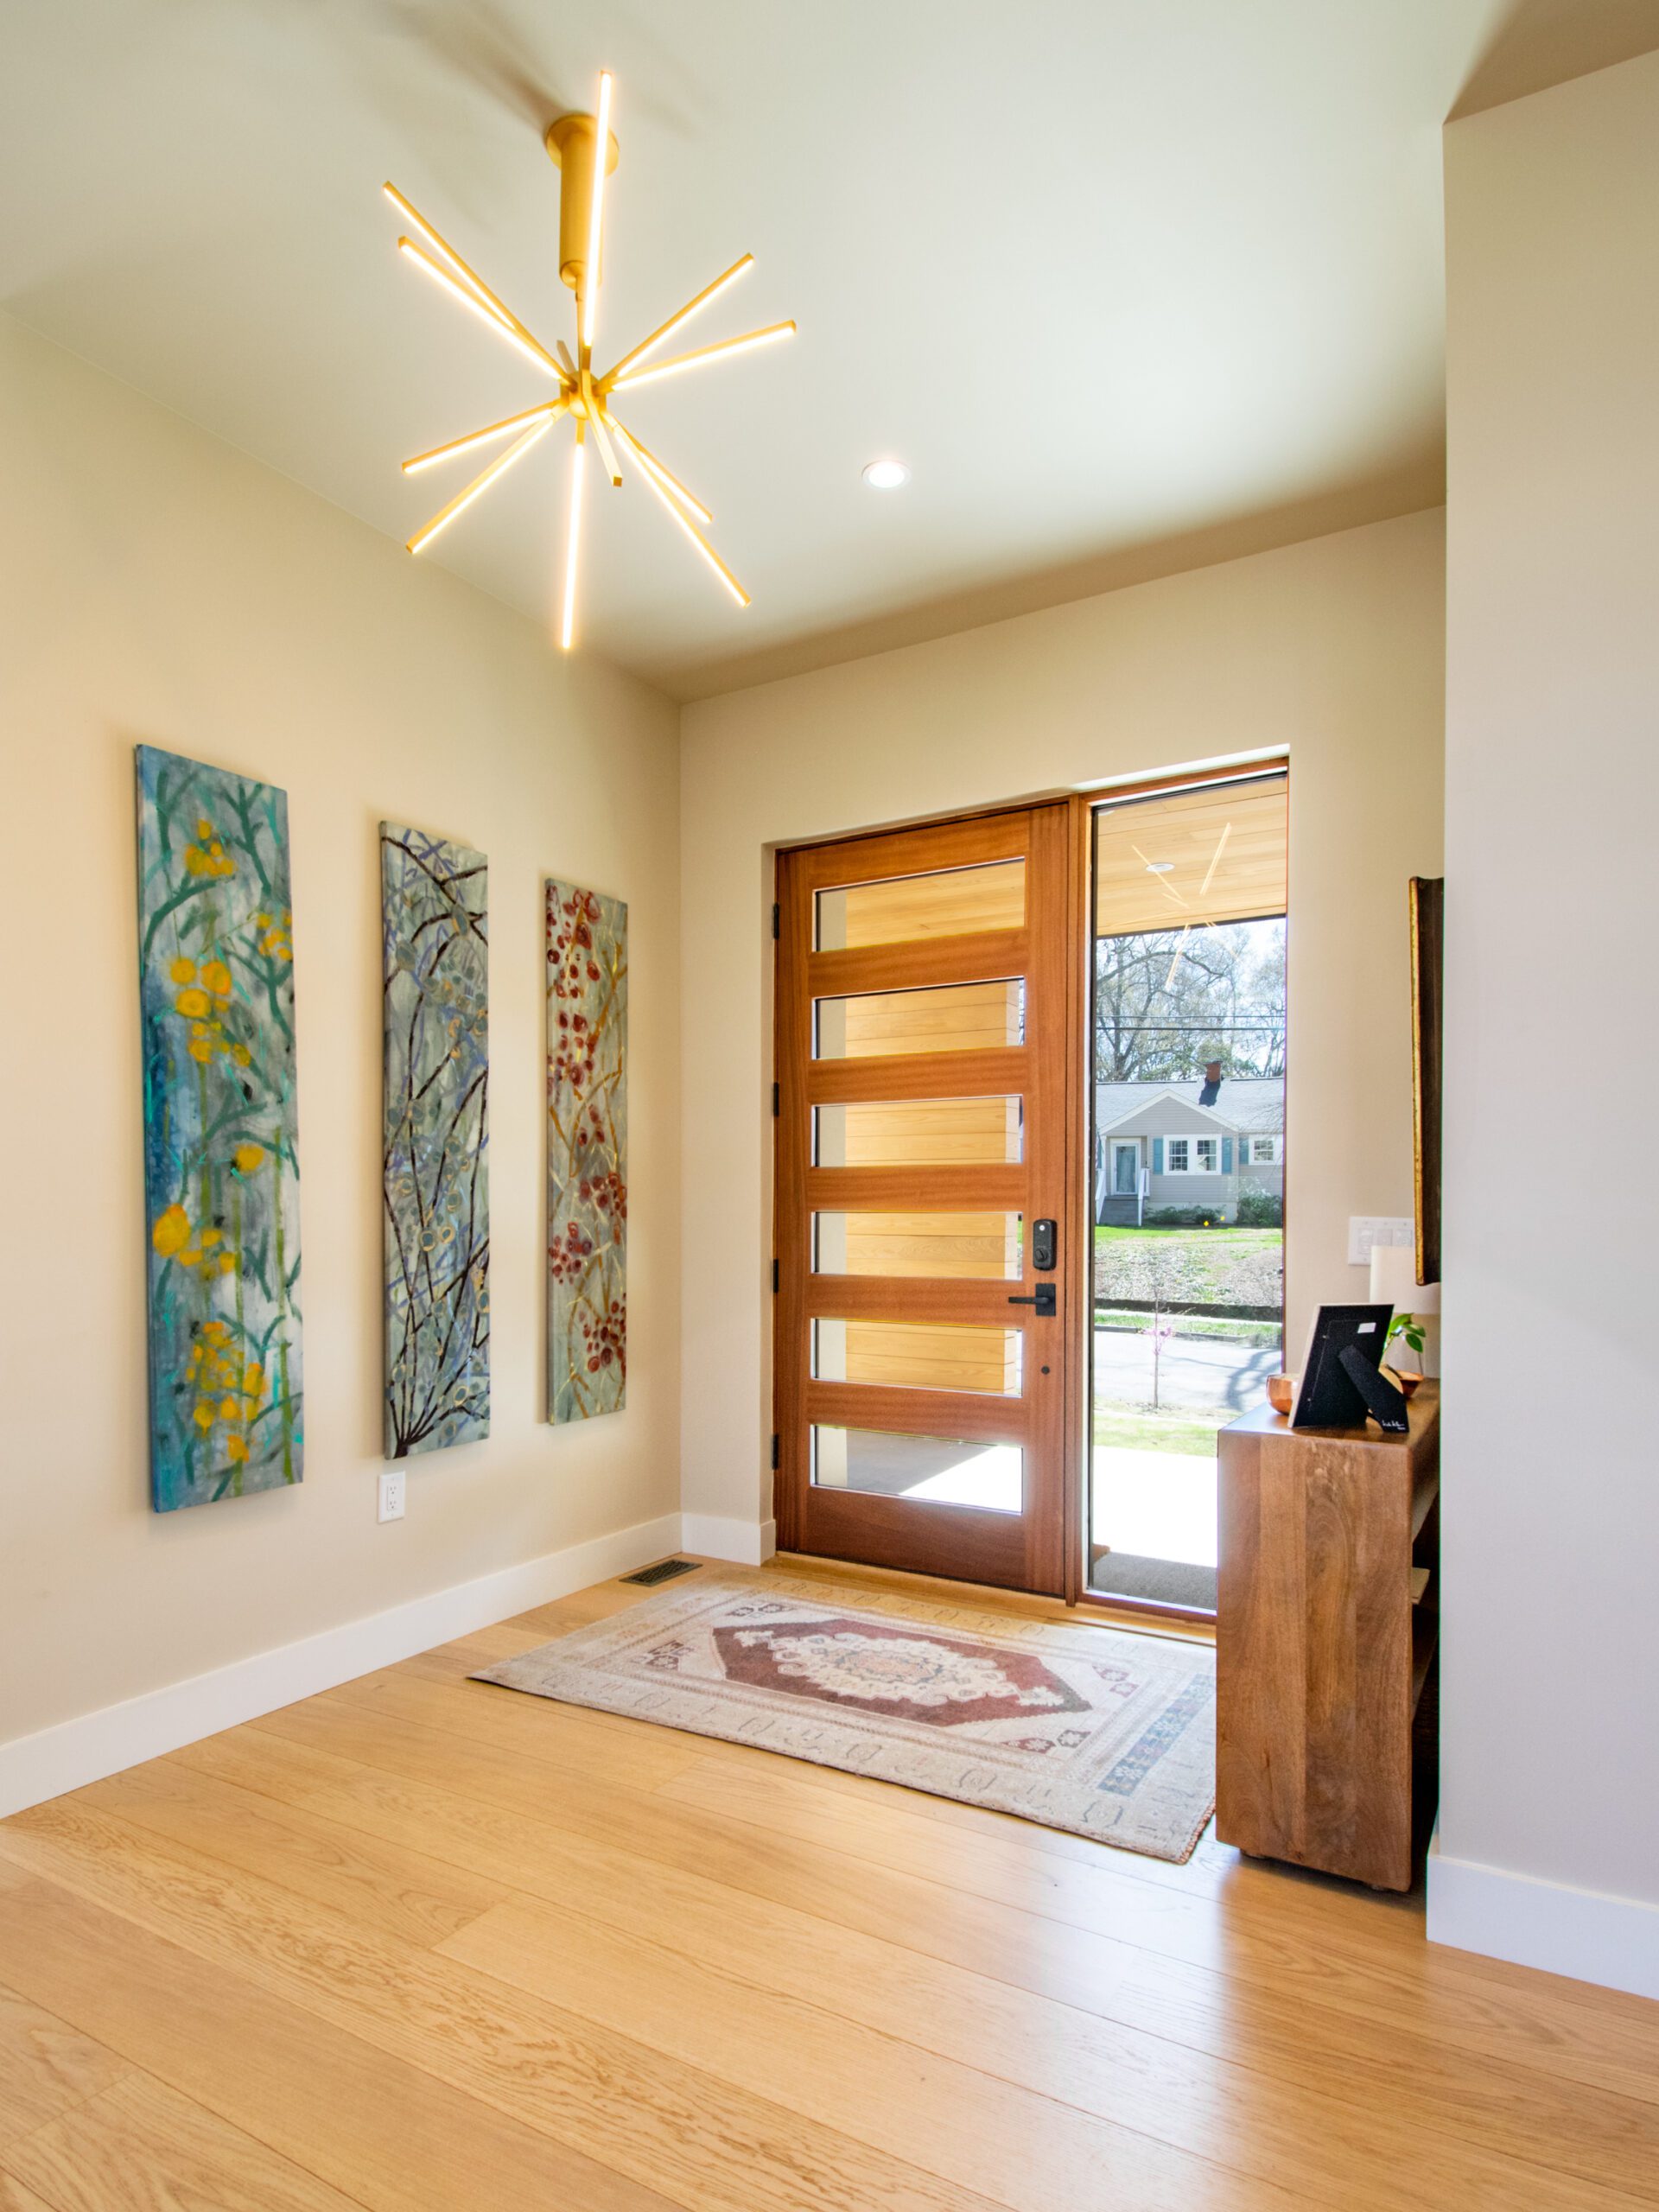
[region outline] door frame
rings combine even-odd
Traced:
[[[1063,1602],[1069,1606],[1191,1619],[1186,1609],[1104,1596],[1089,1587],[1087,1548],[1092,1392],[1095,1100],[1092,1077],[1093,966],[1093,836],[1095,812],[1102,805],[1290,771],[1289,753],[1280,751],[1254,759],[1016,798],[836,836],[789,840],[772,848],[773,925],[776,935],[779,874],[788,855],[813,847],[866,842],[926,829],[949,829],[1039,806],[1063,804],[1068,809],[1065,894],[1073,940],[1066,963],[1065,1203],[1073,1233],[1065,1245],[1071,1258],[1065,1365],[1063,1484]],[[780,1402],[779,1344],[790,1320],[783,1297],[775,1295],[768,1343],[774,1470],[785,1421]],[[784,1024],[779,1018],[784,948],[774,941],[772,1003],[773,1101],[775,1111],[785,1073]],[[777,1249],[784,1165],[774,1118],[772,1235],[773,1293],[779,1287]],[[779,1550],[787,1551],[787,1516],[779,1515]],[[1089,1227],[1086,1238],[1074,1234],[1080,1220]],[[780,1503],[774,1474],[773,1514]]]

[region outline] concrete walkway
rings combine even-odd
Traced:
[[[1217,1465],[1215,1458],[1098,1446],[1092,1455],[1091,1520],[1093,1541],[1121,1553],[1212,1567],[1217,1563]]]
[[[1094,1448],[1090,1519],[1093,1541],[1121,1553],[1212,1567],[1217,1564],[1217,1465],[1215,1456],[1098,1445]],[[1262,1402],[1268,1376],[1280,1370],[1283,1358],[1277,1349],[1240,1344],[1215,1338],[1173,1335],[1165,1340],[1160,1361],[1159,1402],[1168,1411],[1208,1417],[1219,1427]],[[1153,1393],[1152,1341],[1143,1330],[1096,1329],[1094,1342],[1096,1402],[1139,1409],[1150,1404]]]

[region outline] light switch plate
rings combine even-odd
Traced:
[[[1373,1246],[1406,1245],[1413,1243],[1414,1226],[1412,1217],[1351,1217],[1349,1224],[1348,1259],[1350,1265],[1369,1267]]]
[[[383,1471],[378,1477],[378,1521],[383,1523],[404,1517],[406,1507],[406,1474],[403,1469]]]

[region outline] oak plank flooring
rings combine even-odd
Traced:
[[[841,2212],[849,2198],[867,2212],[982,2212],[991,2201],[894,2159],[870,2158],[857,2141],[757,2096],[734,2095],[715,2077],[414,1946],[397,1944],[256,1878],[199,1871],[183,1853],[71,1798],[17,1815],[3,1834],[5,1848],[57,1883],[215,1963],[242,1972],[271,1993],[300,2003],[564,2143],[592,2151],[621,2174],[675,2196],[695,2212]]]
[[[0,1952],[13,1981],[204,2108],[332,2184],[372,2212],[664,2212],[674,2201],[633,2184],[598,2163],[450,2087],[435,2074],[391,2056],[308,2010],[284,2002],[243,1974],[213,1965],[49,1881],[0,1894]]]
[[[12,1988],[0,1983],[0,2155],[10,2142],[35,2132],[67,2109],[111,2087],[127,2069],[122,2059]],[[23,1870],[10,1867],[17,1885],[29,1880]]]
[[[1225,2204],[1286,2212],[1296,2200],[1264,2177],[1221,2174],[1209,2161],[1019,2087],[991,2073],[934,2055],[813,2003],[710,1970],[663,1946],[650,1946],[576,1915],[543,1911],[488,1916],[442,1947],[442,1952],[671,2055],[698,2063],[735,2088],[766,2095],[776,2083],[778,2050],[791,2052],[787,2098],[792,2108],[967,2187],[977,2185],[1017,2212],[1052,2212],[1053,2205],[1087,2202],[1092,2191],[1160,2211]],[[533,1959],[522,1955],[521,1942],[531,1932],[541,1935]]]
[[[359,2205],[315,2176],[151,2078],[135,2072],[113,2088],[12,2147],[5,2155],[6,2171],[56,2212],[181,2212],[181,2208],[213,2206],[214,2212],[362,2212]]]
[[[647,1858],[703,1866],[738,1889],[760,1892],[1096,2010],[1128,1974],[1144,1981],[1139,1952],[1150,1945],[1164,1962],[1163,1986],[1179,1985],[1178,1962],[1230,1974],[1241,1965],[1298,2007],[1312,2002],[1404,2031],[1416,2027],[1427,2008],[1439,2038],[1484,2058],[1528,2058],[1541,2051],[1573,2079],[1659,2099],[1652,2037],[1626,2032],[1618,2018],[1559,2002],[1552,1978],[1520,1973],[1491,1987],[1460,1973],[1453,1954],[1401,1948],[1394,1935],[1399,1906],[1367,1898],[1376,1917],[1352,1916],[1345,1946],[1295,1927],[1303,1885],[1257,1869],[1265,1881],[1287,1880],[1284,1931],[1254,1935],[1213,1905],[1207,1927],[1146,1905],[1146,1884],[1123,1877],[1119,1934],[1109,1936],[982,1892],[970,1867],[968,1888],[954,1885],[962,1871],[942,1853],[928,1876],[827,1848],[816,1831],[804,1840],[669,1799],[675,1786],[645,1793],[531,1763],[462,1736],[365,1714],[346,1700],[320,1697],[269,1717],[253,1728],[402,1777],[527,1813],[604,1847],[625,1834],[628,1850]],[[1034,1875],[1022,1887],[1021,1904],[1043,1906],[1048,1892]],[[512,1695],[477,1686],[480,1696]],[[533,1712],[548,1701],[522,1700]]]
[[[48,2204],[20,2181],[0,2167],[0,2212],[58,2212],[58,2208]]]
[[[859,1777],[467,1681],[468,1673],[648,1597],[612,1582],[471,1636],[0,1823],[0,2212],[159,2212],[184,2205],[280,2212],[512,2212],[556,2204],[582,2212],[1042,2212],[1056,2202],[1167,2212],[1394,2212],[1443,2202],[1479,2212],[1600,2212],[1659,2204],[1659,2006],[1425,1945],[1419,1906],[1240,1860],[1210,1839],[1182,1869]],[[1029,1613],[1024,1602],[874,1573],[861,1586]]]
[[[1309,2093],[1381,2116],[1386,2138],[1405,2096],[1429,2130],[1505,2151],[1533,2145],[1546,2164],[1564,2142],[1578,2145],[1576,2171],[1618,2178],[1654,2149],[1656,2118],[1650,2107],[1514,2065],[1470,2060],[1431,2037],[1395,2030],[1385,2037],[1333,2010],[1243,1990],[1214,1974],[1137,1957],[1114,1974],[1085,1957],[1082,1974],[1048,1991],[1011,1987],[997,1979],[999,1923],[974,1899],[960,1920],[923,1929],[919,1906],[940,1892],[905,1877],[895,1899],[882,1897],[880,1873],[816,1853],[792,1884],[780,1881],[762,1836],[752,1855],[723,1865],[695,1837],[680,1858],[650,1859],[502,1808],[385,1774],[248,1729],[175,1755],[326,1818],[438,1853],[521,1893],[593,1915],[643,1940],[669,1941],[730,1971],[760,1943],[776,1985],[828,2004],[823,1983],[845,1986],[834,2008],[891,2028],[873,2001],[886,1980],[921,1995],[908,2011],[910,2037],[1068,2098],[1066,2064],[1039,2081],[995,2061],[996,2047],[973,2025],[964,2041],[937,2044],[932,2037],[1010,2011],[1040,2051],[1075,2054],[1090,2080],[1089,2053],[1117,2069],[1091,2109],[1123,2117],[1147,2088],[1158,2101],[1167,2082],[1189,2098],[1201,2079],[1253,2138],[1266,2126],[1262,2111]],[[1065,1932],[1039,1923],[1039,1940],[1020,1939],[1015,1915],[1017,1961],[1055,1964],[1051,1945]],[[925,1956],[910,1939],[931,1935],[940,1956]],[[751,1884],[739,1898],[725,1877],[736,1874]],[[1238,2081],[1242,2063],[1270,2081]],[[1325,2109],[1319,2130],[1344,2132]]]
[[[489,1910],[502,1897],[499,1887],[395,1843],[333,1832],[267,1803],[251,1818],[246,1794],[163,1758],[131,1770],[79,1792],[79,1802],[109,1811],[206,1868],[226,1866],[256,1874],[385,1934],[422,1945],[434,1945]]]

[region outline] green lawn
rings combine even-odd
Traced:
[[[1264,1308],[1278,1305],[1282,1294],[1282,1230],[1275,1228],[1221,1227],[1207,1230],[1096,1226],[1094,1260],[1096,1303],[1103,1309],[1122,1300],[1143,1303],[1157,1292],[1172,1303]]]
[[[1095,1445],[1205,1457],[1214,1457],[1217,1428],[1216,1421],[1186,1412],[1096,1404],[1094,1421]]]

